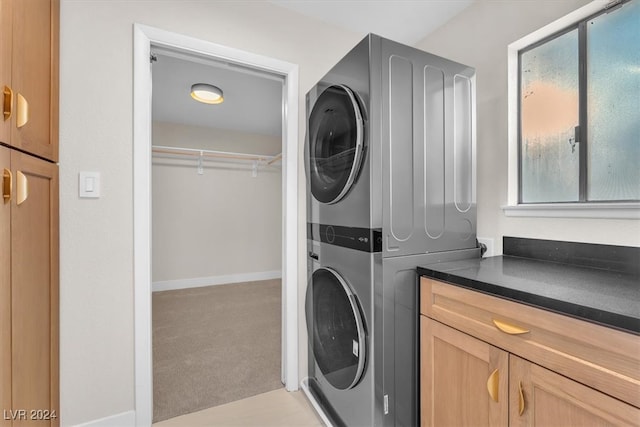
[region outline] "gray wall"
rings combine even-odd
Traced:
[[[477,71],[477,143],[478,177],[477,195],[478,207],[478,236],[495,239],[497,254],[502,253],[502,235],[525,237],[634,246],[640,246],[640,220],[630,220],[555,218],[522,218],[506,217],[501,208],[507,201],[507,45],[586,4],[589,0],[544,0],[494,1],[480,0],[418,43],[416,47],[475,67]]]

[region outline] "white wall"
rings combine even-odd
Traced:
[[[281,271],[282,175],[280,166],[262,166],[256,177],[252,177],[252,166],[250,162],[238,163],[203,161],[203,175],[197,174],[197,158],[185,160],[159,155],[152,159],[152,281],[180,281],[184,279],[203,278],[275,271]],[[247,133],[200,127],[153,122],[153,144],[261,154],[278,154],[281,148],[281,138]]]
[[[61,346],[60,355],[62,425],[72,425],[132,410],[134,406],[133,299],[132,88],[132,25],[136,22],[210,41],[220,44],[298,64],[300,81],[299,142],[302,148],[304,131],[304,94],[352,47],[364,36],[333,28],[263,1],[241,2],[221,1],[61,0],[60,95],[60,249]],[[103,197],[93,200],[77,198],[78,171],[101,171]],[[301,260],[305,259],[305,190],[302,163],[303,151],[300,147],[299,193],[299,251]],[[306,335],[303,326],[300,330],[300,375],[306,371]],[[297,271],[301,289],[306,286],[306,270],[303,263]],[[304,292],[300,292],[300,313],[303,306]]]
[[[640,221],[634,220],[531,218],[506,217],[500,207],[507,204],[507,45],[586,4],[590,0],[569,0],[557,1],[522,0],[518,1],[478,1],[446,24],[417,44],[418,48],[473,66],[477,72],[477,137],[478,181],[477,193],[478,207],[478,236],[495,239],[495,249],[498,254],[502,253],[502,236],[511,236],[632,246],[640,246]]]

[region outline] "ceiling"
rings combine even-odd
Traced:
[[[173,51],[154,48],[157,60],[153,65],[153,120],[197,126],[219,128],[275,136],[281,135],[282,111],[282,81],[279,77],[233,65]],[[366,34],[370,32],[412,46],[467,7],[476,0],[269,0],[274,4],[351,32]],[[224,103],[216,105],[211,105],[195,102],[188,94],[193,83],[209,83],[220,87],[224,92]]]
[[[408,45],[414,45],[430,33],[472,4],[474,0],[309,0],[305,1],[297,0],[270,0],[270,2],[326,23],[352,32],[365,34],[372,33]]]
[[[170,122],[196,126],[218,128],[276,136],[281,135],[282,111],[282,94],[283,80],[278,77],[228,64],[175,52],[153,49],[157,58],[152,67],[153,88],[152,93],[152,113],[154,121]],[[224,94],[224,102],[216,105],[206,104],[194,101],[190,95],[190,88],[193,83],[209,83],[221,88]]]

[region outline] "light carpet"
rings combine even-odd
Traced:
[[[153,293],[153,326],[154,422],[216,406],[280,388],[281,358],[281,279],[158,292]]]

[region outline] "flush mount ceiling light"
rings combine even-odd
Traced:
[[[222,90],[215,86],[208,84],[202,83],[192,84],[191,91],[191,97],[197,101],[208,104],[218,104],[222,103],[224,99]]]

